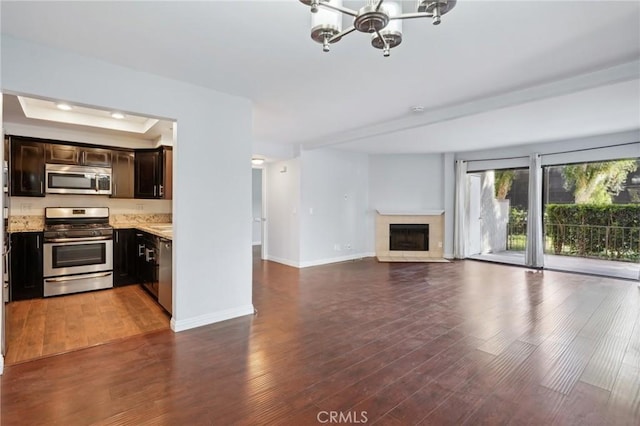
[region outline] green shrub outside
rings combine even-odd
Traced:
[[[551,238],[554,253],[561,254],[568,249],[570,254],[581,256],[592,256],[612,258],[623,260],[638,260],[640,256],[640,204],[622,204],[604,205],[582,204],[548,204],[545,210],[546,223],[553,226],[546,226],[546,235]],[[608,227],[598,229],[594,232],[595,227]],[[587,225],[581,227],[572,225]]]

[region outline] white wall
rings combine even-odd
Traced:
[[[253,312],[251,301],[251,206],[248,195],[252,188],[249,162],[251,155],[251,106],[248,100],[223,94],[209,89],[129,69],[72,53],[42,46],[3,35],[2,40],[2,90],[9,93],[30,95],[125,111],[131,113],[167,118],[178,121],[174,153],[174,193],[173,208],[174,230],[174,303],[172,325],[177,331]]]
[[[254,245],[259,245],[262,241],[262,225],[261,221],[262,215],[262,169],[254,168],[252,171],[252,220],[253,218],[252,227],[252,241]]]
[[[363,257],[371,254],[367,247],[367,233],[371,228],[367,222],[368,190],[368,158],[367,154],[347,152],[329,149],[320,149],[301,152],[301,198],[300,221],[301,225],[300,252],[300,266],[303,267]]]
[[[266,203],[267,233],[266,250],[265,257],[270,260],[297,267],[300,260],[300,223],[299,219],[300,201],[300,158],[271,163],[266,163],[266,190],[265,199]]]
[[[370,205],[371,209],[403,210],[412,211],[437,209],[444,210],[444,194],[443,187],[444,171],[442,154],[399,154],[395,155],[370,155],[369,191]]]

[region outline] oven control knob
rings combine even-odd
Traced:
[[[60,238],[64,238],[66,236],[64,232],[57,232],[57,237]]]
[[[93,232],[92,230],[92,235],[94,236],[98,236],[99,234],[99,232],[94,230]]]

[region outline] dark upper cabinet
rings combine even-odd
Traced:
[[[135,198],[172,199],[172,172],[173,168],[172,159],[172,149],[169,147],[163,147],[153,150],[138,150],[135,154]]]
[[[113,260],[114,286],[121,286],[138,283],[137,269],[138,257],[137,250],[136,231],[133,229],[114,229]]]
[[[173,161],[172,148],[168,147],[162,147],[163,157],[163,194],[162,198],[170,200],[172,199]]]
[[[161,152],[158,150],[140,150],[135,152],[135,191],[134,189],[135,198],[160,198],[160,177],[162,176],[161,163]]]
[[[46,144],[46,163],[63,164],[75,165],[79,164],[80,156],[80,152],[78,147],[74,146],[58,144]]]
[[[94,148],[86,148],[84,147],[80,149],[80,165],[99,167],[112,167],[112,151],[108,149]]]
[[[38,141],[26,138],[14,137],[10,137],[10,187],[12,196],[44,196],[45,170],[45,144]]]
[[[46,144],[46,163],[77,165],[100,167],[112,167],[111,150],[107,149],[86,147],[52,143]]]
[[[9,259],[10,269],[9,273],[10,285],[10,298],[12,301],[43,297],[43,234],[38,232],[11,233],[11,250],[9,254]]]
[[[112,198],[134,198],[134,186],[135,182],[134,177],[134,161],[135,157],[133,152],[123,151],[113,151],[112,156]]]

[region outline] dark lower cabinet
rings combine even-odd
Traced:
[[[11,233],[11,250],[9,254],[10,260],[10,299],[13,301],[43,297],[43,234],[40,232]]]
[[[135,229],[119,229],[114,230],[113,259],[114,286],[123,286],[138,283],[138,273],[137,262],[138,264],[136,233]]]

